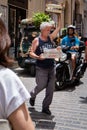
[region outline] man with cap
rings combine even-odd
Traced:
[[[66,51],[66,53],[70,53],[71,55],[72,69],[72,80],[75,80],[74,72],[76,65],[76,59],[78,55],[78,51],[80,43],[80,41],[75,35],[75,26],[71,25],[70,24],[67,28],[67,34],[62,40],[61,44],[62,48],[64,48]]]

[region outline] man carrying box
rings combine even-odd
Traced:
[[[35,102],[36,95],[45,88],[46,88],[46,92],[45,97],[42,104],[42,112],[46,114],[51,115],[51,110],[50,112],[49,107],[52,101],[53,95],[55,84],[55,71],[56,73],[55,66],[55,60],[53,59],[44,57],[44,55],[43,54],[45,49],[51,49],[55,47],[54,43],[53,42],[54,39],[57,35],[61,27],[61,14],[58,14],[58,27],[51,33],[50,34],[51,28],[51,24],[49,22],[45,22],[41,23],[40,27],[41,33],[39,36],[40,37],[37,37],[33,40],[30,52],[30,56],[33,58],[37,59],[36,66],[36,84],[37,84],[35,88],[30,92],[31,96],[30,101],[31,106],[34,106]]]

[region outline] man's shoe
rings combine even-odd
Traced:
[[[35,104],[35,99],[31,98],[30,97],[30,101],[29,101],[31,106],[34,106]]]
[[[51,111],[48,109],[42,109],[42,113],[44,113],[50,115],[51,115]]]

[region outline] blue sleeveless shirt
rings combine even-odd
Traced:
[[[39,37],[38,36],[39,44],[37,48],[35,53],[38,55],[39,55],[44,52],[44,48],[50,49],[55,48],[55,46],[51,41],[49,37],[48,36],[48,40],[46,41],[44,41]],[[36,66],[44,68],[50,68],[54,67],[55,63],[54,59],[50,59],[38,60],[37,58],[36,65]]]

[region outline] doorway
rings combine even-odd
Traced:
[[[9,22],[8,27],[9,25],[8,29],[9,27],[9,32],[11,40],[11,45],[10,50],[9,54],[10,52],[10,56],[14,57],[12,58],[17,58],[17,48],[20,42],[19,36],[20,30],[20,23],[21,19],[27,18],[26,17],[26,10],[24,9],[19,8],[11,6],[9,6],[9,14],[8,18],[9,16],[8,24]]]
[[[9,51],[9,55],[14,58],[15,56],[15,44],[16,30],[16,9],[12,8],[10,8],[9,11],[9,32],[11,40],[11,47]]]

